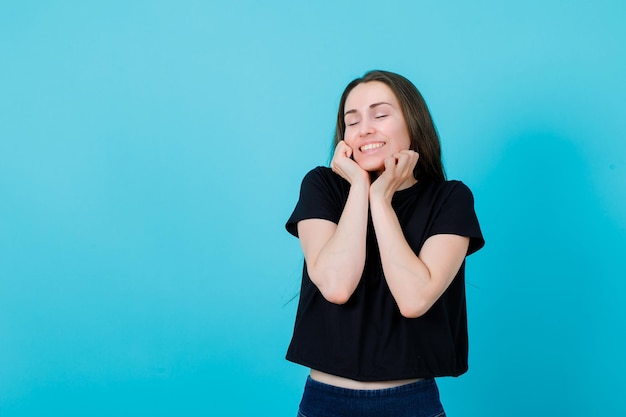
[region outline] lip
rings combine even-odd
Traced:
[[[375,152],[382,148],[386,145],[386,141],[377,140],[375,141],[370,141],[366,142],[359,146],[359,152],[364,153],[362,154],[367,154]]]

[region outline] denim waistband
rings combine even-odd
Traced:
[[[371,390],[350,389],[327,384],[314,380],[309,376],[306,381],[304,393],[300,405],[300,414],[309,417],[350,417],[354,416],[367,417],[374,416],[397,417],[429,417],[445,415],[439,397],[438,389],[434,379],[426,379],[395,387]]]
[[[431,378],[427,379],[422,379],[418,381],[401,385],[394,387],[379,389],[352,389],[331,385],[315,380],[308,376],[306,383],[307,386],[312,389],[333,394],[337,394],[342,396],[358,398],[359,397],[387,397],[413,391],[422,391],[425,389],[430,389],[435,384],[435,380]]]

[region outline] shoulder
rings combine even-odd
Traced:
[[[447,233],[470,237],[470,244],[467,255],[473,253],[483,247],[484,241],[477,216],[475,211],[473,194],[468,186],[462,182],[457,180],[451,180],[437,185],[440,191],[435,205],[435,209],[437,213],[435,222],[431,231],[432,234]]]
[[[345,191],[346,187],[349,187],[349,183],[339,175],[333,172],[331,168],[323,166],[318,166],[309,171],[304,177],[302,183],[302,187],[305,188],[313,187],[323,189],[328,189],[340,191]]]
[[[467,193],[467,192],[471,193],[470,189],[466,184],[459,180],[447,180],[436,184],[437,188],[444,190]]]
[[[299,198],[295,208],[286,225],[287,230],[295,236],[298,236],[296,224],[301,220],[313,218],[318,218],[332,221],[338,223],[344,205],[349,191],[349,183],[335,173],[328,167],[318,166],[307,173],[302,181]]]
[[[421,197],[422,205],[429,207],[430,212],[439,220],[448,219],[454,222],[464,222],[476,217],[474,207],[474,197],[469,187],[463,182],[456,180],[450,180],[439,183],[433,183],[425,184],[423,193]]]
[[[304,181],[313,181],[326,180],[333,181],[342,178],[333,172],[331,168],[323,166],[317,166],[309,171],[304,177]]]
[[[457,180],[448,180],[440,183],[430,183],[427,188],[429,189],[435,199],[444,202],[450,198],[457,199],[462,199],[467,200],[473,203],[473,195],[469,187],[461,181]]]

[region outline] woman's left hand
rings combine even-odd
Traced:
[[[385,159],[384,163],[385,169],[383,173],[374,181],[370,187],[370,199],[381,199],[390,202],[395,192],[404,185],[409,186],[414,184],[415,180],[413,172],[419,158],[419,154],[412,150],[403,150]]]

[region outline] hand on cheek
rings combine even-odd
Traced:
[[[348,181],[352,185],[361,181],[367,181],[369,184],[369,174],[364,170],[352,159],[353,149],[343,141],[340,141],[337,145],[331,163],[331,167],[333,171]]]
[[[414,181],[413,171],[419,158],[419,154],[411,150],[403,150],[389,157],[384,160],[384,171],[372,184],[370,188],[370,196],[372,199],[381,198],[390,201],[394,193],[404,185],[406,186],[411,185]]]

